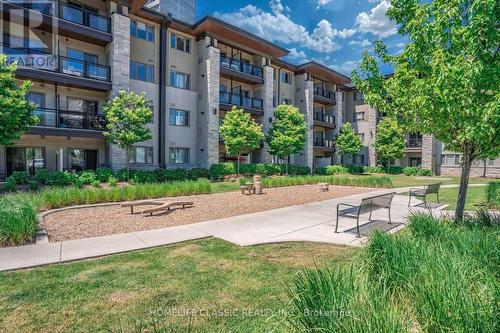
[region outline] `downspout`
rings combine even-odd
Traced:
[[[159,128],[158,139],[158,163],[160,168],[165,168],[166,166],[165,150],[166,146],[166,119],[167,109],[166,104],[167,74],[167,59],[168,55],[167,36],[167,30],[171,23],[171,16],[169,14],[160,25],[160,55],[159,66],[160,70],[159,75],[159,123],[158,130]]]

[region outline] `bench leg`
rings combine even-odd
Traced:
[[[338,229],[339,215],[339,208],[337,205],[337,209],[336,222],[335,232],[336,234]]]
[[[389,206],[388,210],[389,224],[392,224],[391,217],[391,211]]]
[[[369,217],[369,221],[371,221],[372,213],[372,211],[370,211]]]
[[[131,213],[132,214],[134,214],[133,210],[133,206],[130,207]]]
[[[358,212],[357,219],[357,226],[356,224],[357,230],[357,238],[358,238],[362,237],[360,236],[359,225],[359,214]]]

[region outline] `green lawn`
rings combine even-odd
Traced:
[[[485,192],[486,186],[479,187],[468,187],[465,209],[470,211],[478,209],[476,205],[480,204],[485,203],[486,199]],[[456,202],[458,195],[458,188],[445,188],[440,190],[440,201],[449,205],[446,209],[450,210],[454,210],[456,207]]]
[[[147,326],[152,332],[188,332],[189,316],[174,315],[174,310],[196,309],[202,313],[192,317],[192,332],[266,332],[278,319],[266,322],[271,312],[282,308],[279,298],[286,298],[285,286],[297,271],[304,267],[311,267],[335,260],[347,261],[353,253],[352,249],[322,244],[294,243],[248,247],[241,247],[215,239],[207,239],[97,259],[15,272],[0,273],[0,331],[32,332],[36,331],[51,332],[83,331],[88,332],[139,332],[141,325]],[[215,311],[234,311],[218,317]],[[163,329],[152,330],[155,325]]]

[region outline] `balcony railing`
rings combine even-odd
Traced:
[[[409,138],[411,139],[407,139],[406,143],[406,147],[411,148],[421,148],[422,146],[422,139],[420,138]]]
[[[220,91],[220,103],[233,105],[237,106],[241,106],[245,108],[250,108],[254,109],[263,110],[263,100],[261,99],[250,97],[245,97],[239,94],[232,93]]]
[[[102,115],[77,111],[61,110],[45,108],[38,108],[32,113],[37,116],[39,122],[35,125],[38,126],[59,128],[82,129],[97,130],[102,131],[105,129],[106,123],[104,116]]]
[[[322,87],[315,86],[314,89],[314,94],[320,96],[333,100],[336,100],[335,93],[329,90],[321,88]]]
[[[111,32],[111,22],[109,17],[98,14],[92,11],[74,6],[73,5],[57,1],[58,8],[58,12],[57,16],[62,19],[81,25],[105,32]],[[55,11],[52,4],[47,1],[42,2],[30,1],[16,1],[10,0],[10,2],[23,7],[41,12],[48,15],[55,16]]]
[[[333,140],[328,140],[317,138],[315,138],[314,141],[314,146],[316,147],[333,148],[334,148],[334,144]]]
[[[255,66],[236,59],[231,58],[221,55],[220,58],[220,66],[223,67],[236,71],[261,78],[263,78],[263,69]]]
[[[97,64],[63,56],[59,56],[44,52],[39,50],[22,48],[14,48],[3,45],[0,44],[0,51],[6,54],[8,63],[17,62],[18,67],[22,67],[33,68],[48,71],[56,72],[86,78],[109,82],[111,70],[109,66]]]
[[[312,118],[316,121],[327,123],[334,125],[335,125],[335,119],[333,116],[327,115],[323,113],[314,113],[314,118]]]

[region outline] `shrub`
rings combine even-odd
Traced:
[[[364,168],[363,166],[359,166],[351,165],[347,167],[349,173],[354,174],[362,174],[364,172]]]
[[[50,172],[46,169],[37,169],[35,173],[34,179],[38,182],[43,185],[47,184],[48,181],[50,176]]]
[[[114,175],[114,173],[112,169],[107,167],[100,167],[95,170],[95,173],[96,177],[100,182],[104,182],[108,181],[109,177]]]
[[[418,171],[418,175],[423,176],[432,176],[435,174],[431,171],[433,170],[427,169],[419,169]]]
[[[149,183],[155,183],[157,182],[157,178],[155,173],[151,171],[134,170],[131,174],[131,180],[134,184]]]
[[[219,180],[223,179],[224,176],[236,173],[236,169],[233,163],[221,163],[217,164],[212,164],[209,169],[210,177],[211,179],[215,180]]]
[[[113,176],[109,176],[108,181],[109,186],[112,187],[116,187],[117,185],[117,179]]]
[[[10,177],[12,177],[17,185],[24,185],[28,184],[30,177],[28,173],[24,171],[14,171]]]
[[[385,169],[381,166],[364,166],[363,169],[364,172],[369,173],[385,173]]]
[[[403,168],[403,174],[407,176],[414,176],[418,174],[419,170],[417,167],[407,167]]]
[[[100,181],[96,179],[96,180],[93,181],[91,185],[96,188],[100,188],[101,187],[100,185]]]
[[[21,245],[32,241],[36,234],[38,227],[37,213],[38,209],[37,200],[35,200],[34,196],[25,194],[21,195],[17,194],[0,198],[0,244],[7,245]]]
[[[39,189],[39,185],[38,181],[34,180],[29,180],[28,183],[28,187],[30,191],[37,191]]]
[[[500,207],[500,181],[496,181],[494,182],[490,182],[486,187],[486,201],[489,207],[496,208]]]
[[[7,176],[6,182],[4,184],[3,189],[6,191],[15,191],[16,189],[16,183],[15,179],[9,176],[8,178]]]
[[[349,172],[348,168],[341,165],[332,165],[326,167],[326,173],[327,175],[340,174],[345,174],[349,173]]]
[[[193,168],[191,169],[187,169],[186,172],[186,178],[189,180],[195,180],[203,178],[207,178],[206,179],[210,178],[210,174],[208,169],[204,168]]]
[[[390,166],[388,169],[388,173],[391,174],[402,174],[403,172],[403,167],[399,166]]]
[[[349,186],[371,187],[378,188],[391,188],[393,185],[389,177],[383,176],[370,176],[360,177],[338,176],[305,176],[283,177],[273,177],[263,178],[262,183],[265,188],[279,187],[292,186],[316,184],[320,182],[328,183],[332,185]]]
[[[76,175],[76,176],[73,180],[74,183],[77,178],[78,178],[80,184],[87,185],[94,183],[93,182],[97,180],[96,174],[91,170],[84,170],[86,171],[82,171]]]
[[[50,172],[46,181],[47,186],[48,185],[55,186],[66,186],[71,184],[73,176],[69,172],[57,171],[52,171],[54,172]]]
[[[261,163],[257,164],[240,164],[240,174],[250,176],[257,174],[264,176],[284,175],[286,167],[284,164],[266,164]],[[226,176],[236,174],[237,170],[236,164],[231,162],[214,164],[209,169],[210,178],[214,180],[221,180]],[[289,175],[305,175],[310,174],[311,170],[308,166],[294,165],[288,165]]]
[[[117,171],[115,175],[118,180],[121,181],[126,181],[128,180],[128,176],[127,169],[121,169]],[[133,172],[133,170],[130,170],[131,175]]]

